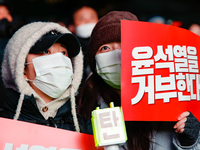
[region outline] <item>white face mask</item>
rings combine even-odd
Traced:
[[[117,50],[115,50],[108,52],[98,54],[95,56],[96,62],[96,66],[97,72],[107,84],[114,88],[119,89],[121,88],[121,50],[115,49]]]
[[[89,38],[95,25],[97,24],[95,23],[86,23],[88,24],[83,24],[76,27],[76,35],[81,38]]]
[[[43,56],[42,56],[32,59],[36,74],[35,80],[34,78],[33,83],[36,87],[49,96],[53,98],[57,98],[60,96],[61,96],[71,83],[73,75],[71,60],[67,57],[62,55],[64,54],[60,53],[57,53],[49,55]]]

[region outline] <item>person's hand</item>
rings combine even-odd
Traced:
[[[185,111],[187,112],[183,112],[178,118],[178,122],[174,125],[175,132],[179,133],[178,137],[180,141],[181,145],[186,146],[187,146],[191,145],[195,143],[198,137],[200,128],[200,124],[196,117],[190,112],[189,111]]]
[[[183,112],[178,118],[178,122],[174,125],[175,132],[180,133],[178,134],[183,133],[184,129],[185,129],[185,125],[187,120],[187,116],[189,116],[190,112],[186,111],[187,112]]]

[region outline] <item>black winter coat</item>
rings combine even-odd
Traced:
[[[18,120],[34,123],[44,125],[55,127],[68,130],[75,131],[75,127],[73,122],[73,118],[71,112],[71,103],[69,99],[64,105],[60,107],[55,117],[49,117],[47,121],[39,111],[34,97],[33,95],[29,96],[25,95],[24,98],[22,106],[20,115]],[[14,117],[18,102],[20,94],[17,92],[11,89],[6,89],[5,92],[5,96],[4,101],[3,108],[0,108],[0,117],[8,118],[12,119]],[[93,134],[92,133],[92,129],[91,122],[88,120],[83,119],[80,115],[77,114],[80,129],[81,133]]]

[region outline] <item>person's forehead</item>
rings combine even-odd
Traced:
[[[60,48],[60,47],[65,49],[61,49],[67,51],[67,48],[64,44],[57,42],[53,44],[49,49],[53,48],[52,47],[56,48]]]
[[[0,11],[3,12],[9,12],[9,11],[6,6],[2,5],[0,5]]]
[[[114,42],[106,43],[100,46],[107,45],[121,45],[121,42],[116,41],[112,41]]]
[[[74,15],[75,18],[81,16],[85,16],[85,14],[88,14],[97,15],[96,11],[92,8],[88,7],[84,7],[82,8],[78,10],[77,9],[77,13],[76,11]]]
[[[49,51],[54,52],[52,51],[56,49],[59,50],[55,52],[59,52],[64,51],[68,53],[66,46],[64,44],[57,42],[55,43],[50,47],[46,50],[43,51],[51,50]],[[42,55],[42,51],[41,53],[29,53],[27,56],[27,57],[32,58],[38,57]],[[62,49],[58,49],[61,47],[62,47]]]

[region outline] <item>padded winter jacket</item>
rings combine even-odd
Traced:
[[[88,124],[90,128],[89,122],[83,120],[76,112],[75,96],[81,82],[83,69],[83,58],[82,51],[80,45],[80,52],[74,57],[70,58],[72,63],[73,73],[73,78],[71,84],[64,92],[61,96],[48,103],[47,103],[38,95],[24,78],[24,70],[27,56],[32,46],[44,35],[53,31],[59,34],[72,34],[68,29],[56,23],[50,22],[34,22],[23,26],[17,31],[13,35],[6,46],[2,66],[2,80],[5,87],[5,98],[0,100],[4,102],[1,114],[6,117],[24,121],[47,125],[65,129],[80,132],[92,133],[88,130],[87,126]]]
[[[54,127],[68,130],[75,131],[75,127],[73,121],[73,117],[71,113],[71,103],[69,99],[63,106],[59,108],[55,117],[50,117],[46,120],[39,111],[33,94],[32,96],[25,95],[24,97],[23,104],[21,110],[20,116],[19,116],[18,120],[24,121],[32,123]],[[20,94],[12,89],[5,89],[5,99],[3,109],[1,107],[0,112],[0,117],[3,117],[12,119],[14,116]],[[92,134],[92,131],[91,122],[82,118],[81,116],[77,114],[77,116],[79,124],[80,132],[83,133]]]

